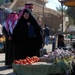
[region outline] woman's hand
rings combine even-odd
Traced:
[[[13,38],[10,36],[9,35],[8,40],[11,40]]]

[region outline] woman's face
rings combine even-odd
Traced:
[[[26,20],[27,19],[29,18],[29,13],[25,12],[23,16]]]
[[[60,38],[60,41],[64,41],[64,38]]]

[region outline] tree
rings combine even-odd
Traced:
[[[75,24],[75,7],[68,7],[66,14],[73,20],[74,26]]]
[[[58,11],[62,12],[63,10],[63,14],[64,12],[66,16],[67,14],[66,13],[67,9],[64,5],[62,9],[62,6],[58,6],[60,7],[56,7],[57,11]],[[65,32],[69,26],[69,25],[66,24],[66,27],[67,25]]]
[[[57,8],[56,6],[57,11],[58,11],[62,12],[62,9],[65,14],[66,13],[66,9],[68,9],[64,6],[63,6],[63,10],[62,7],[62,6],[58,6]]]
[[[64,11],[65,15],[69,17],[69,23],[68,28],[69,26],[70,25],[75,25],[75,7],[68,7],[68,8],[64,6],[63,9],[63,13]],[[57,11],[61,11],[62,13],[62,6],[58,6],[60,7],[56,7]]]

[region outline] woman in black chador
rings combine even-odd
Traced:
[[[13,31],[13,38],[12,39],[16,49],[15,48],[16,54],[16,59],[18,60],[19,59],[23,59],[27,57],[28,56],[32,57],[33,56],[39,56],[39,52],[41,51],[39,51],[42,46],[42,39],[43,41],[42,36],[42,29],[41,28],[36,21],[28,9],[24,9],[22,15],[18,21],[16,26]]]
[[[64,48],[65,46],[64,40],[64,36],[63,35],[59,35],[58,38],[58,48]]]

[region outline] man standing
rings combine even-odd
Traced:
[[[49,39],[50,31],[49,27],[45,24],[44,31],[45,40],[45,44],[48,45],[49,43]]]

